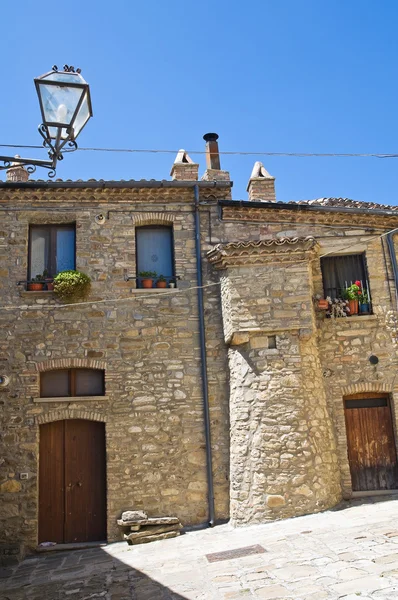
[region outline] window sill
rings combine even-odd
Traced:
[[[20,292],[21,297],[40,298],[50,298],[54,296],[55,292],[51,290],[51,291],[48,290],[32,291],[25,290]]]
[[[109,400],[109,396],[78,396],[80,397],[72,396],[66,397],[39,397],[33,398],[33,403],[49,403],[47,402],[56,403],[64,403],[66,402],[71,403],[93,401],[105,401]]]
[[[170,293],[179,292],[182,291],[178,288],[132,288],[130,293]]]

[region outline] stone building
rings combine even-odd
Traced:
[[[276,202],[274,178],[257,162],[248,183],[248,201],[232,200],[232,181],[220,165],[216,135],[207,134],[207,170],[199,181],[198,167],[184,151],[179,151],[168,181],[30,181],[22,168],[13,168],[5,182],[0,182],[0,325],[0,400],[1,404],[0,499],[0,549],[6,560],[31,550],[41,541],[72,542],[121,539],[115,520],[128,508],[143,509],[151,516],[175,514],[187,526],[229,519],[238,526],[323,510],[336,504],[341,498],[398,488],[395,442],[397,382],[396,282],[398,278],[393,233],[398,226],[398,208],[331,198],[298,202]],[[60,270],[77,268],[92,279],[91,296],[83,303],[62,304],[51,290],[29,291],[26,284],[46,269],[50,277]],[[371,297],[369,314],[327,319],[316,298],[340,294],[341,280],[349,284],[359,278]],[[143,271],[165,275],[168,288],[142,288]]]

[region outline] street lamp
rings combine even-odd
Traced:
[[[77,149],[76,139],[92,115],[92,110],[89,86],[81,75],[80,69],[75,70],[73,66],[65,65],[61,72],[55,65],[50,72],[39,77],[34,80],[39,100],[43,123],[39,127],[39,132],[43,138],[43,146],[48,148],[49,161],[14,157],[0,156],[0,161],[4,163],[0,170],[9,168],[12,163],[26,165],[28,173],[33,173],[37,165],[49,169],[49,177],[55,177],[55,169],[58,161],[63,159],[63,153],[73,151]]]

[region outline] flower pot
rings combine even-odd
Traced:
[[[175,283],[174,282],[170,282],[169,284],[169,288],[175,288]]]
[[[153,279],[142,279],[141,282],[142,287],[145,288],[152,288],[153,283]]]
[[[349,300],[349,302],[350,316],[358,314],[358,308],[359,304],[358,300]]]
[[[53,291],[54,289],[54,283],[52,282],[47,282],[47,290],[49,291]]]
[[[43,283],[28,283],[27,287],[28,291],[42,291],[43,289]]]
[[[166,288],[167,286],[167,281],[159,281],[156,283],[156,287],[159,288]]]
[[[325,299],[320,299],[318,302],[318,308],[322,310],[327,310],[329,307],[329,302]]]
[[[367,314],[369,313],[369,309],[370,307],[369,303],[364,303],[360,305],[360,310],[361,314]]]

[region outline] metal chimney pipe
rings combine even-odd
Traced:
[[[221,170],[218,143],[217,141],[219,136],[215,133],[208,133],[203,136],[203,138],[206,142],[206,161],[207,169]]]

